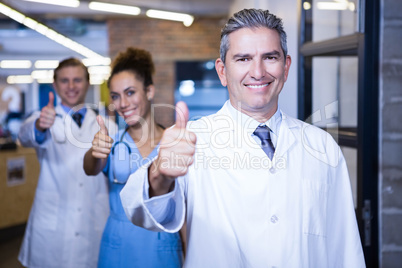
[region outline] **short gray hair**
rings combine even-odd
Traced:
[[[256,9],[243,9],[232,16],[221,30],[220,57],[225,65],[226,54],[229,49],[229,35],[233,32],[240,29],[245,28],[254,28],[265,27],[269,29],[276,30],[280,37],[280,41],[282,50],[286,59],[287,53],[287,39],[286,32],[284,31],[282,19],[277,17],[268,10]]]

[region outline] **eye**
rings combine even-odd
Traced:
[[[129,90],[126,92],[127,96],[131,96],[135,94],[135,91],[133,90]]]
[[[265,59],[270,61],[274,61],[278,60],[278,56],[270,55],[268,56],[266,56]]]
[[[111,95],[111,99],[114,101],[118,99],[120,97],[117,95]]]
[[[238,58],[237,61],[240,62],[246,62],[250,60],[250,58],[249,58],[243,57],[245,58]]]

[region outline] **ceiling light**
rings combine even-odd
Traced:
[[[0,12],[22,24],[23,24],[32,29],[54,41],[88,58],[103,58],[103,56],[76,42],[64,36],[42,24],[20,13],[1,3],[0,4]]]
[[[317,8],[321,10],[346,10],[348,7],[348,2],[318,2],[317,4]]]
[[[57,5],[69,7],[77,7],[80,5],[80,1],[78,0],[23,0],[25,1],[41,3],[55,5]]]
[[[53,78],[45,78],[43,79],[37,79],[36,81],[40,84],[52,84],[54,82]]]
[[[121,5],[105,3],[97,2],[90,2],[88,6],[90,9],[95,10],[107,12],[118,13],[132,15],[139,15],[141,11],[140,8],[133,6]]]
[[[181,96],[186,97],[188,97],[194,94],[195,90],[195,82],[192,80],[184,80],[180,82],[179,91]]]
[[[29,75],[12,75],[7,77],[7,83],[10,84],[29,84],[33,82],[33,78]]]
[[[306,10],[310,10],[311,8],[311,4],[308,2],[304,2],[303,4],[303,8]]]
[[[194,19],[194,17],[190,15],[181,13],[170,12],[157,10],[149,9],[146,13],[147,16],[153,18],[169,20],[177,21],[181,21],[187,27],[188,27],[193,23]]]
[[[90,58],[82,59],[83,64],[88,67],[88,66],[105,65],[107,66],[110,65],[111,61],[111,59],[107,57],[100,58],[98,57],[96,58]]]
[[[3,60],[1,61],[0,62],[0,68],[21,69],[27,69],[31,68],[32,64],[31,61],[27,60]]]
[[[34,66],[36,67],[34,68],[43,69],[55,69],[59,65],[59,61],[57,60],[36,60]]]
[[[36,70],[32,72],[31,75],[33,79],[53,79],[54,70]]]

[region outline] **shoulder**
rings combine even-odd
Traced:
[[[311,124],[307,123],[295,118],[293,118],[283,113],[283,118],[279,135],[283,135],[285,131],[290,131],[293,135],[298,141],[305,151],[316,158],[328,163],[332,163],[337,164],[342,154],[339,146],[331,134],[324,130]]]

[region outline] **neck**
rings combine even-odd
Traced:
[[[154,120],[146,120],[146,124],[137,124],[129,127],[127,131],[127,132],[137,144],[137,146],[140,145],[140,146],[146,144],[153,144],[156,146],[159,142],[162,136],[163,132],[163,128],[158,125]]]
[[[238,107],[232,103],[231,103],[234,108],[235,109],[244,114],[252,118],[260,123],[263,123],[269,120],[276,112],[278,108],[278,104],[276,102],[273,106],[268,104],[261,108],[253,108],[241,106]]]

